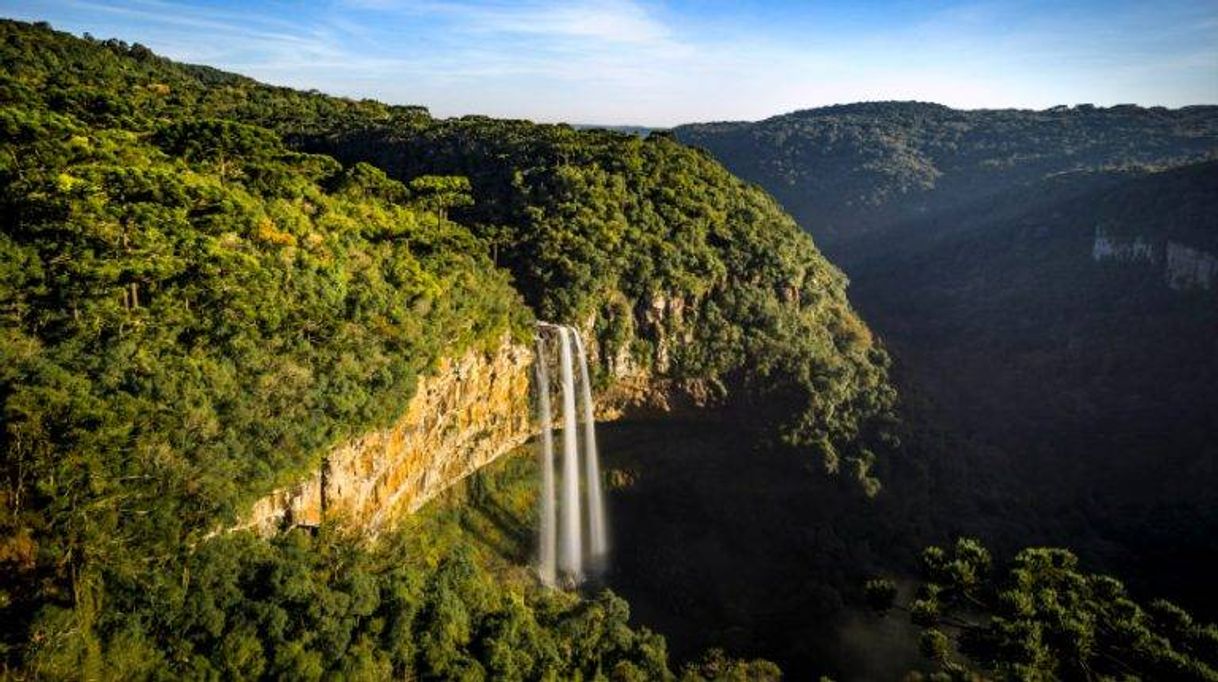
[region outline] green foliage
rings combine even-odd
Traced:
[[[919,650],[922,655],[936,662],[945,662],[949,656],[950,650],[950,639],[942,632],[934,628],[930,628],[923,631],[919,639]]]
[[[470,540],[470,529],[483,514],[530,514],[518,501],[533,498],[533,459],[518,456],[496,464],[482,502],[476,501],[471,490],[456,491],[449,502],[433,504],[373,547],[324,525],[314,533],[299,528],[268,541],[246,532],[228,533],[200,544],[186,559],[180,575],[161,575],[148,594],[113,592],[110,597],[119,608],[108,608],[86,637],[71,609],[44,610],[33,626],[34,646],[25,662],[27,672],[40,679],[73,679],[85,662],[102,678],[355,680],[422,679],[532,680],[541,679],[673,679],[663,639],[644,629],[630,628],[627,604],[608,591],[588,600],[540,588],[526,570],[505,562],[489,537]],[[716,655],[713,679],[779,679],[772,664],[738,662]],[[741,677],[730,671],[767,670],[769,677]],[[704,679],[692,673],[683,679]]]
[[[706,148],[731,171],[771,192],[851,278],[851,298],[900,360],[905,422],[919,426],[905,436],[907,461],[924,452],[933,483],[934,527],[989,537],[1006,553],[1034,542],[1069,546],[1099,569],[1208,613],[1218,613],[1218,591],[1212,589],[1209,569],[1218,559],[1218,489],[1212,483],[1218,462],[1218,358],[1213,341],[1218,324],[1218,288],[1189,281],[1218,248],[1218,107],[1057,107],[1044,111],[960,111],[924,102],[876,102],[821,108],[759,121],[681,126],[676,138]],[[1126,253],[1096,258],[1097,235],[1104,235]]]
[[[324,137],[435,129],[438,159],[448,131],[419,108],[356,102],[268,86],[208,68],[179,65],[120,41],[79,40],[38,25],[0,21],[0,273],[0,387],[5,455],[0,472],[0,640],[5,668],[31,678],[544,679],[671,679],[663,638],[629,626],[627,604],[608,592],[590,600],[537,590],[533,579],[492,559],[527,557],[518,537],[500,537],[493,553],[469,549],[489,526],[475,506],[409,527],[372,549],[327,527],[265,541],[243,533],[213,533],[245,512],[254,499],[315,469],[328,447],[395,419],[436,360],[525,334],[532,314],[489,254],[518,266],[532,249],[547,255],[536,271],[510,268],[535,309],[566,319],[602,306],[623,318],[606,321],[604,337],[625,346],[641,340],[633,317],[644,292],[706,300],[710,323],[731,319],[730,333],[674,347],[681,375],[718,380],[732,373],[780,376],[757,361],[783,345],[815,344],[823,382],[839,390],[818,399],[824,415],[807,422],[851,455],[848,441],[891,401],[882,388],[884,355],[864,337],[840,340],[825,325],[864,330],[845,303],[841,280],[763,194],[740,185],[715,165],[670,143],[649,154],[666,169],[654,180],[632,159],[633,188],[595,164],[618,156],[618,137],[582,169],[542,164],[524,148],[509,163],[482,146],[499,124],[460,132],[487,172],[508,174],[508,193],[490,192],[458,170],[440,168],[408,175],[304,152]],[[716,660],[721,675],[777,674],[770,664]],[[593,136],[561,140],[556,149],[572,160],[592,149]],[[524,126],[515,142],[548,149],[547,129]],[[785,314],[781,292],[820,302]],[[682,196],[685,184],[710,179],[705,195]],[[479,210],[502,219],[463,227]],[[812,389],[810,365],[797,385]],[[726,243],[758,239],[756,247]]]
[[[1109,576],[1081,572],[1077,557],[1064,549],[1032,548],[1022,550],[1000,576],[991,573],[989,553],[976,541],[961,538],[951,550],[929,547],[923,555],[924,582],[910,610],[913,621],[924,628],[919,648],[929,658],[941,664],[943,671],[959,678],[969,666],[980,666],[979,672],[1007,679],[1042,680],[1143,679],[1218,680],[1218,626],[1196,624],[1185,611],[1165,601],[1155,601],[1145,609],[1130,598],[1121,583]],[[964,658],[954,661],[953,638]]]
[[[515,283],[539,317],[591,328],[602,384],[639,369],[713,400],[726,398],[752,410],[771,435],[819,456],[832,473],[844,459],[848,472],[870,496],[879,492],[875,456],[864,445],[889,453],[878,436],[890,427],[894,395],[887,382],[888,358],[847,303],[844,279],[767,194],[734,178],[706,156],[659,134],[648,137],[470,117],[456,120],[383,124],[306,139],[302,146],[350,162],[370,162],[420,192],[450,174],[469,178],[474,203],[452,211],[486,242],[496,261],[512,271]]]
[[[721,649],[712,649],[697,661],[686,666],[681,680],[706,680],[716,682],[776,682],[782,679],[782,672],[773,664],[764,660],[744,661],[728,658]]]
[[[117,594],[145,590],[166,573],[189,572],[188,550],[218,526],[234,522],[254,499],[317,468],[323,451],[346,438],[393,421],[411,397],[417,377],[442,357],[497,344],[506,334],[526,329],[529,312],[468,231],[421,207],[405,205],[406,188],[363,167],[345,171],[331,158],[294,152],[272,130],[236,121],[196,118],[183,106],[165,106],[140,97],[91,100],[114,60],[109,49],[4,22],[4,106],[0,111],[0,272],[0,367],[4,459],[0,465],[0,569],[3,573],[4,642],[11,647],[31,627],[52,633],[101,627]],[[276,669],[304,676],[316,668],[313,652],[280,650]],[[251,655],[248,640],[236,633],[227,643],[237,663]],[[139,629],[122,639],[124,650],[147,648]],[[114,74],[118,86],[138,68]],[[73,622],[56,609],[72,606]]]
[[[1173,110],[1122,105],[1104,109],[1090,106],[1058,107],[1042,111],[1014,110],[956,110],[930,102],[867,102],[800,111],[760,121],[681,125],[672,132],[683,142],[708,149],[733,172],[768,189],[806,227],[813,230],[834,255],[864,233],[927,214],[970,205],[985,205],[983,200],[1054,173],[1139,166],[1165,167],[1215,157],[1218,127],[1214,106],[1199,106]]]
[[[736,179],[708,157],[659,134],[645,140],[633,135],[474,117],[436,122],[418,107],[393,107],[265,86],[236,75],[176,64],[119,41],[88,42],[42,28],[5,22],[5,72],[0,92],[78,117],[83,123],[145,131],[165,150],[185,157],[224,183],[234,179],[259,192],[282,191],[273,173],[284,153],[266,135],[274,131],[288,148],[324,152],[353,165],[346,172],[331,167],[318,174],[318,183],[352,201],[366,195],[397,205],[404,195],[371,169],[373,165],[409,186],[407,202],[426,224],[449,215],[468,225],[490,255],[512,273],[516,286],[538,317],[592,325],[601,382],[640,367],[706,398],[721,398],[732,388],[740,404],[752,406],[776,438],[804,447],[837,472],[840,459],[868,495],[879,491],[875,460],[864,445],[887,456],[879,435],[891,428],[894,394],[887,382],[888,357],[846,302],[844,280],[767,194]],[[380,225],[367,237],[415,240],[398,225]],[[447,246],[447,241],[410,242],[414,252]],[[126,95],[105,107],[92,101],[108,91]],[[616,363],[624,352],[633,362]]]
[[[869,579],[864,585],[864,597],[869,607],[879,612],[886,612],[892,607],[898,592],[896,585],[892,580],[883,578]]]
[[[462,176],[436,176],[429,175],[413,178],[408,185],[422,207],[441,213],[446,216],[450,209],[474,205],[474,201],[470,195],[471,189],[468,179]]]
[[[936,502],[946,507],[934,526],[991,538],[995,549],[1009,554],[1032,542],[1068,546],[1099,571],[1121,576],[1140,591],[1166,596],[1199,612],[1214,613],[1218,593],[1211,589],[1208,569],[1218,557],[1218,490],[1210,483],[1218,458],[1218,358],[1213,342],[1218,319],[1215,290],[1169,288],[1166,253],[1173,245],[1218,254],[1218,161],[1155,172],[1074,173],[1053,177],[972,210],[929,216],[866,243],[867,257],[854,262],[851,291],[908,367],[903,395],[925,397],[911,402],[907,421],[931,425],[907,441],[935,464]],[[1154,254],[1143,260],[1093,258],[1098,227],[1119,245],[1139,240]]]

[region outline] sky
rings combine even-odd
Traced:
[[[811,0],[786,2],[753,0],[316,0],[309,2],[122,0],[0,1],[0,16],[49,22],[57,29],[141,43],[172,59],[211,65],[273,83],[352,97],[426,106],[438,117],[477,114],[552,122],[661,126],[712,120],[756,120],[800,109],[865,100],[922,100],[963,108],[1038,108],[1077,103],[1180,106],[1218,103],[1218,0],[1054,0]]]

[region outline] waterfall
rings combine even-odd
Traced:
[[[561,382],[562,388],[563,446],[561,526],[559,549],[559,566],[567,575],[577,579],[582,575],[582,534],[579,487],[579,459],[578,436],[576,430],[575,395],[570,338],[572,331],[564,327],[559,329]]]
[[[541,515],[538,560],[538,575],[544,584],[552,586],[560,583],[574,585],[584,580],[586,569],[603,570],[607,563],[608,544],[606,514],[604,508],[591,388],[585,346],[575,328],[545,323],[538,323],[536,372],[540,423]],[[560,480],[556,484],[549,366],[553,358],[547,338],[557,337],[561,403],[562,457]],[[581,486],[581,457],[583,461],[583,478]]]
[[[539,561],[539,573],[541,581],[548,586],[553,586],[557,583],[556,552],[556,538],[557,524],[555,498],[554,461],[550,389],[547,364],[545,360],[547,356],[545,340],[539,334],[536,340],[537,361],[535,367],[538,387],[539,417],[541,431],[540,466],[542,478]]]
[[[588,506],[590,558],[593,566],[599,568],[606,557],[608,547],[606,523],[600,483],[601,479],[591,388],[584,345],[579,335],[572,330],[572,334],[576,345],[582,391],[586,480],[586,491]]]

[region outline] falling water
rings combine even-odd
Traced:
[[[541,528],[538,573],[545,585],[567,584],[574,585],[583,580],[585,567],[601,571],[607,564],[608,542],[595,428],[591,387],[584,344],[574,328],[539,322],[536,370],[539,398],[538,403],[541,432],[540,462],[542,470]],[[547,343],[546,335],[557,336],[561,395],[562,445],[561,481],[556,486],[549,368],[552,346]],[[580,458],[581,446],[584,463],[583,498],[581,502]],[[579,398],[573,359],[579,362]],[[582,408],[582,444],[578,423],[581,417],[576,406]],[[587,509],[587,527],[583,525],[582,505]],[[586,546],[583,538],[586,531],[588,538]]]
[[[559,568],[577,582],[582,576],[582,541],[579,486],[579,459],[578,436],[576,429],[575,395],[570,340],[573,331],[564,327],[559,329],[560,345],[560,361],[563,407],[563,469],[561,514],[562,524],[559,552]]]
[[[547,364],[544,360],[547,356],[545,340],[539,335],[536,341],[537,356],[538,360],[535,364],[538,385],[539,407],[539,415],[541,430],[541,456],[540,466],[542,474],[541,514],[540,527],[539,572],[543,585],[554,586],[557,581],[556,556],[556,536],[557,526],[555,498],[554,461],[550,390]]]
[[[601,479],[591,388],[584,345],[579,335],[572,331],[575,342],[580,370],[580,379],[582,386],[582,400],[583,406],[586,488],[589,523],[589,548],[592,567],[601,568],[608,550],[605,514],[600,483]]]

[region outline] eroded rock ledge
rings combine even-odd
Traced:
[[[245,522],[239,528],[250,528],[267,535],[289,526],[319,524],[324,517],[374,535],[395,517],[413,512],[444,489],[527,440],[531,431],[529,387],[532,351],[506,339],[495,352],[473,351],[456,360],[443,360],[435,373],[420,378],[416,393],[401,418],[387,429],[368,433],[331,451],[318,472],[299,484],[276,491],[256,502]]]

